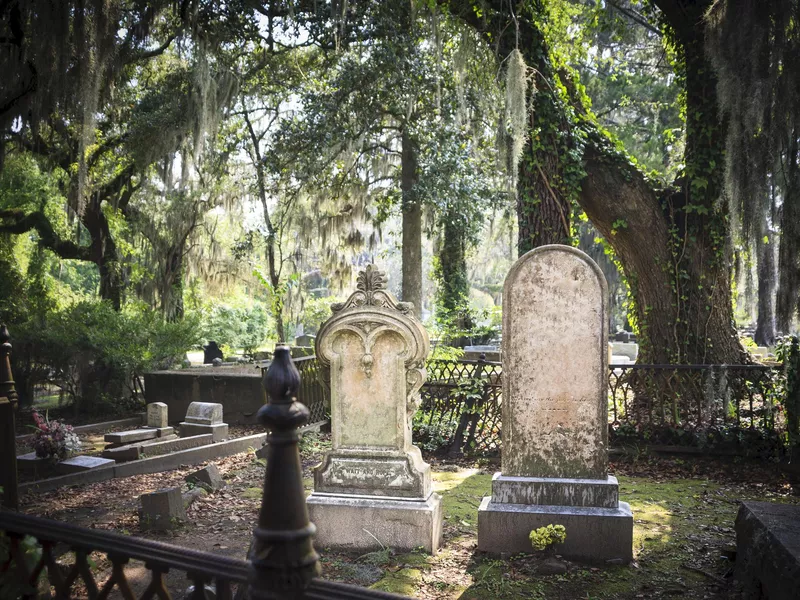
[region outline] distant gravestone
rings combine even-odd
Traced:
[[[411,421],[419,403],[419,391],[426,375],[424,367],[429,348],[427,333],[421,323],[414,317],[409,304],[399,302],[385,289],[385,275],[371,265],[358,276],[357,289],[346,302],[332,305],[333,316],[321,327],[317,341],[317,352],[322,365],[330,367],[332,448],[314,474],[314,492],[307,500],[310,517],[317,527],[316,542],[318,546],[365,550],[386,547],[405,549],[421,547],[433,553],[441,543],[442,521],[441,498],[433,492],[430,469],[411,439]]]
[[[141,506],[139,511],[140,525],[143,530],[164,530],[173,528],[186,519],[184,504],[180,488],[174,487],[140,495]]]
[[[168,427],[168,404],[161,402],[155,402],[147,404],[147,427],[162,428]]]
[[[569,558],[593,560],[632,559],[632,516],[628,504],[619,502],[617,480],[607,473],[608,398],[606,389],[608,362],[607,319],[607,289],[603,273],[587,255],[572,247],[551,245],[537,248],[522,256],[511,268],[504,285],[503,344],[502,471],[493,478],[492,496],[484,498],[479,511],[479,549],[492,552],[516,552],[530,550],[529,531],[552,523],[566,526],[567,540],[556,551]]]
[[[201,469],[196,471],[185,477],[187,482],[202,486],[210,491],[216,491],[226,486],[225,482],[216,464],[212,463]]]
[[[204,355],[203,364],[209,364],[213,363],[214,359],[219,359],[220,363],[223,359],[223,353],[215,341],[211,340],[213,341],[209,341],[207,345],[203,347]]]
[[[218,403],[193,402],[189,406],[185,418],[185,422],[206,425],[212,425],[222,423],[223,411],[223,405]]]
[[[228,425],[222,422],[223,414],[223,405],[218,403],[192,402],[188,408],[184,421],[179,424],[180,437],[187,437],[212,433],[214,443],[228,438],[229,429]]]
[[[295,337],[295,342],[296,346],[301,347],[310,347],[314,346],[316,339],[314,335],[307,334],[303,334]]]

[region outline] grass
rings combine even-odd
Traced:
[[[722,554],[736,541],[733,526],[740,500],[751,499],[796,502],[800,499],[776,494],[745,484],[724,483],[701,479],[665,479],[649,477],[620,476],[620,498],[631,505],[634,516],[634,563],[629,566],[605,566],[601,568],[570,564],[567,573],[556,575],[538,575],[537,571],[544,557],[541,553],[500,558],[476,552],[477,510],[482,497],[491,493],[491,474],[474,469],[464,469],[459,471],[434,473],[436,491],[442,495],[446,537],[444,548],[435,556],[416,554],[411,564],[407,554],[390,556],[382,578],[372,587],[413,597],[486,600],[497,598],[570,599],[623,599],[672,597],[691,598],[727,598],[730,591],[722,579],[732,566]]]

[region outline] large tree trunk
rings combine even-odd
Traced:
[[[792,322],[800,306],[800,169],[796,131],[792,143],[784,159],[783,188],[783,203],[781,217],[781,231],[779,247],[779,281],[776,306],[776,328],[783,335],[792,333]]]
[[[92,259],[98,267],[100,278],[100,287],[99,294],[102,299],[110,301],[116,311],[121,310],[123,285],[121,268],[118,258],[117,247],[110,230],[108,221],[100,206],[100,201],[92,200],[87,204],[81,217],[81,221],[88,230],[91,240],[90,250]]]
[[[170,322],[176,322],[182,320],[184,316],[183,287],[184,285],[183,276],[184,272],[183,265],[183,248],[179,249],[173,249],[167,259],[165,267],[166,269],[162,283],[161,298],[161,307],[165,319]]]
[[[438,262],[437,309],[443,312],[437,316],[440,321],[457,324],[463,330],[466,324],[464,320],[468,306],[470,285],[468,280],[466,258],[466,242],[463,226],[459,226],[458,220],[463,217],[456,215],[445,215],[439,243]]]
[[[416,142],[404,129],[402,134],[401,159],[402,224],[402,301],[413,303],[414,313],[419,319],[422,309],[422,206],[416,196],[414,189],[418,179],[417,149]]]
[[[626,275],[634,299],[641,363],[715,363],[736,364],[745,359],[733,325],[729,259],[726,253],[727,215],[719,197],[722,189],[724,128],[719,122],[716,100],[716,81],[704,53],[703,13],[708,1],[670,6],[663,2],[664,15],[676,33],[676,43],[687,68],[681,75],[685,83],[687,121],[686,170],[676,185],[677,191],[659,195],[645,178],[586,117],[575,123],[575,115],[563,111],[569,108],[555,101],[557,113],[553,126],[561,127],[564,134],[579,126],[586,135],[582,165],[585,175],[572,190],[579,190],[578,201],[596,227],[614,249]],[[469,3],[450,3],[450,7],[481,32],[492,34],[492,42],[499,48],[514,48],[518,34],[521,51],[529,65],[542,65],[537,55],[548,51],[536,23],[537,14],[530,4],[518,4],[515,15],[511,15],[506,4],[497,0],[484,10],[484,18],[477,18]],[[542,179],[537,185],[539,201],[564,171],[546,172],[554,163],[544,160],[529,176]],[[542,88],[557,89],[559,81],[569,90],[572,82],[556,73]],[[576,111],[584,110],[578,99],[571,98]],[[544,240],[549,232],[544,230],[535,237]],[[533,115],[541,124],[546,115]],[[528,221],[528,214],[521,215],[520,222]]]
[[[569,182],[572,144],[572,135],[562,127],[563,106],[552,85],[553,69],[541,36],[527,21],[520,29],[520,49],[529,67],[533,69],[535,91],[529,116],[530,130],[518,169],[517,193],[518,247],[519,256],[536,247],[549,244],[573,244],[570,225],[572,208],[568,188],[578,181]],[[500,38],[499,52],[504,58],[514,49],[517,39],[507,35]]]

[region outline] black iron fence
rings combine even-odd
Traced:
[[[483,360],[432,360],[427,363],[428,377],[421,391],[421,405],[414,421],[414,442],[427,451],[445,451],[452,456],[464,454],[499,454],[501,438],[501,363]]]
[[[782,402],[785,392],[785,375],[782,366],[748,365],[615,365],[608,368],[609,428],[611,441],[619,443],[638,442],[692,446],[751,443],[757,452],[781,450],[785,425]],[[500,453],[501,436],[502,368],[500,363],[481,360],[435,360],[428,363],[428,379],[421,392],[422,402],[414,422],[414,440],[424,450],[452,455],[496,455]]]
[[[329,404],[328,392],[320,377],[320,364],[314,355],[292,359],[301,376],[301,384],[299,396],[309,409],[310,413],[309,423],[314,424],[327,420],[329,416]]]
[[[778,450],[783,444],[785,421],[783,403],[785,396],[785,372],[782,366],[754,365],[616,365],[609,368],[609,417],[612,442],[640,439],[659,444],[708,446],[748,443],[755,451]]]

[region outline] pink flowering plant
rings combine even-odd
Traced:
[[[58,420],[49,420],[46,414],[43,418],[37,411],[33,411],[33,417],[35,422],[34,447],[37,458],[55,458],[62,459],[67,457],[70,453],[78,451],[82,445],[78,436],[73,430],[73,427]]]

